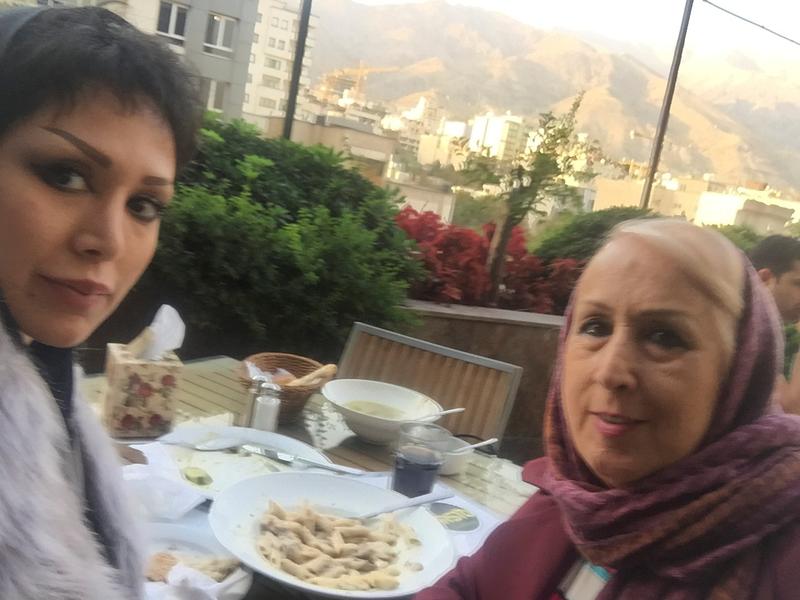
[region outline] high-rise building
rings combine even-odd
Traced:
[[[13,4],[79,6],[103,4],[146,33],[155,34],[167,41],[173,50],[182,56],[202,79],[202,93],[208,109],[218,111],[228,118],[241,117],[246,98],[245,93],[249,65],[255,60],[252,50],[259,0],[132,0],[109,2],[98,0],[19,0]]]
[[[258,9],[244,98],[243,117],[263,130],[267,129],[269,117],[284,116],[288,99],[296,48],[302,2],[298,0],[259,0]],[[307,103],[307,91],[310,86],[309,70],[314,46],[318,17],[311,15],[303,62],[297,108],[295,118],[304,121],[314,121],[314,116]]]
[[[491,113],[474,117],[469,143],[470,150],[477,152],[488,151],[489,156],[496,157],[501,161],[512,160],[515,156],[524,151],[527,143],[528,129],[522,117],[507,114],[498,116]]]
[[[257,14],[258,0],[184,0],[177,2],[162,0],[129,0],[127,7],[117,9],[134,24],[146,31],[152,31],[169,42],[175,51],[183,55],[188,63],[204,78],[202,92],[208,109],[219,111],[229,118],[241,117],[245,100],[245,88],[249,66],[254,59],[252,48]]]

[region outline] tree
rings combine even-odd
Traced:
[[[520,224],[526,216],[532,212],[542,214],[541,207],[546,200],[554,200],[561,203],[577,199],[575,189],[566,185],[567,177],[585,181],[593,177],[590,167],[593,159],[600,151],[596,142],[589,143],[580,141],[575,133],[576,115],[584,95],[580,93],[567,113],[558,116],[549,111],[541,115],[539,125],[526,149],[510,160],[501,160],[490,155],[487,148],[479,152],[462,151],[465,156],[464,173],[469,185],[479,189],[489,186],[495,187],[503,209],[497,220],[487,259],[487,265],[490,275],[489,303],[493,304],[497,299],[506,259],[506,252],[514,227]],[[582,170],[578,169],[578,158],[586,158],[586,167]]]
[[[496,197],[492,196],[474,197],[468,192],[460,189],[454,196],[455,205],[452,220],[453,224],[464,227],[468,227],[480,232],[485,224],[491,222],[496,222],[499,216],[503,214],[504,210],[502,201]]]

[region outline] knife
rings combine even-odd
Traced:
[[[246,452],[261,456],[287,464],[298,462],[311,466],[328,470],[341,474],[356,475],[364,475],[368,473],[363,470],[319,461],[302,457],[288,453],[279,451],[268,447],[255,444],[243,444],[239,447]]]

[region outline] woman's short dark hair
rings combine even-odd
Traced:
[[[176,162],[179,169],[190,161],[196,149],[196,135],[202,116],[196,79],[183,64],[178,56],[159,40],[140,31],[122,18],[107,9],[95,7],[43,9],[17,31],[0,60],[0,137],[17,122],[50,105],[71,110],[80,100],[80,94],[96,88],[106,89],[115,95],[126,108],[136,109],[143,100],[148,101],[159,111],[172,130],[176,147]]]

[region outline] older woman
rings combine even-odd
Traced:
[[[800,418],[783,414],[771,402],[773,386],[781,365],[781,334],[775,306],[744,257],[722,236],[679,221],[655,220],[623,224],[589,264],[577,287],[562,336],[562,347],[549,398],[545,430],[547,457],[525,466],[524,477],[541,488],[511,520],[498,528],[477,554],[464,560],[432,588],[418,595],[419,600],[474,599],[520,600],[541,599],[781,599],[798,598],[800,580]]]
[[[176,170],[192,155],[199,112],[192,81],[172,51],[102,8],[24,9],[0,14],[0,432],[0,598],[11,600],[128,600],[141,597],[143,580],[135,529],[122,488],[115,451],[88,408],[77,397],[70,348],[84,341],[114,310],[146,268],[156,249],[160,216],[172,197]]]

